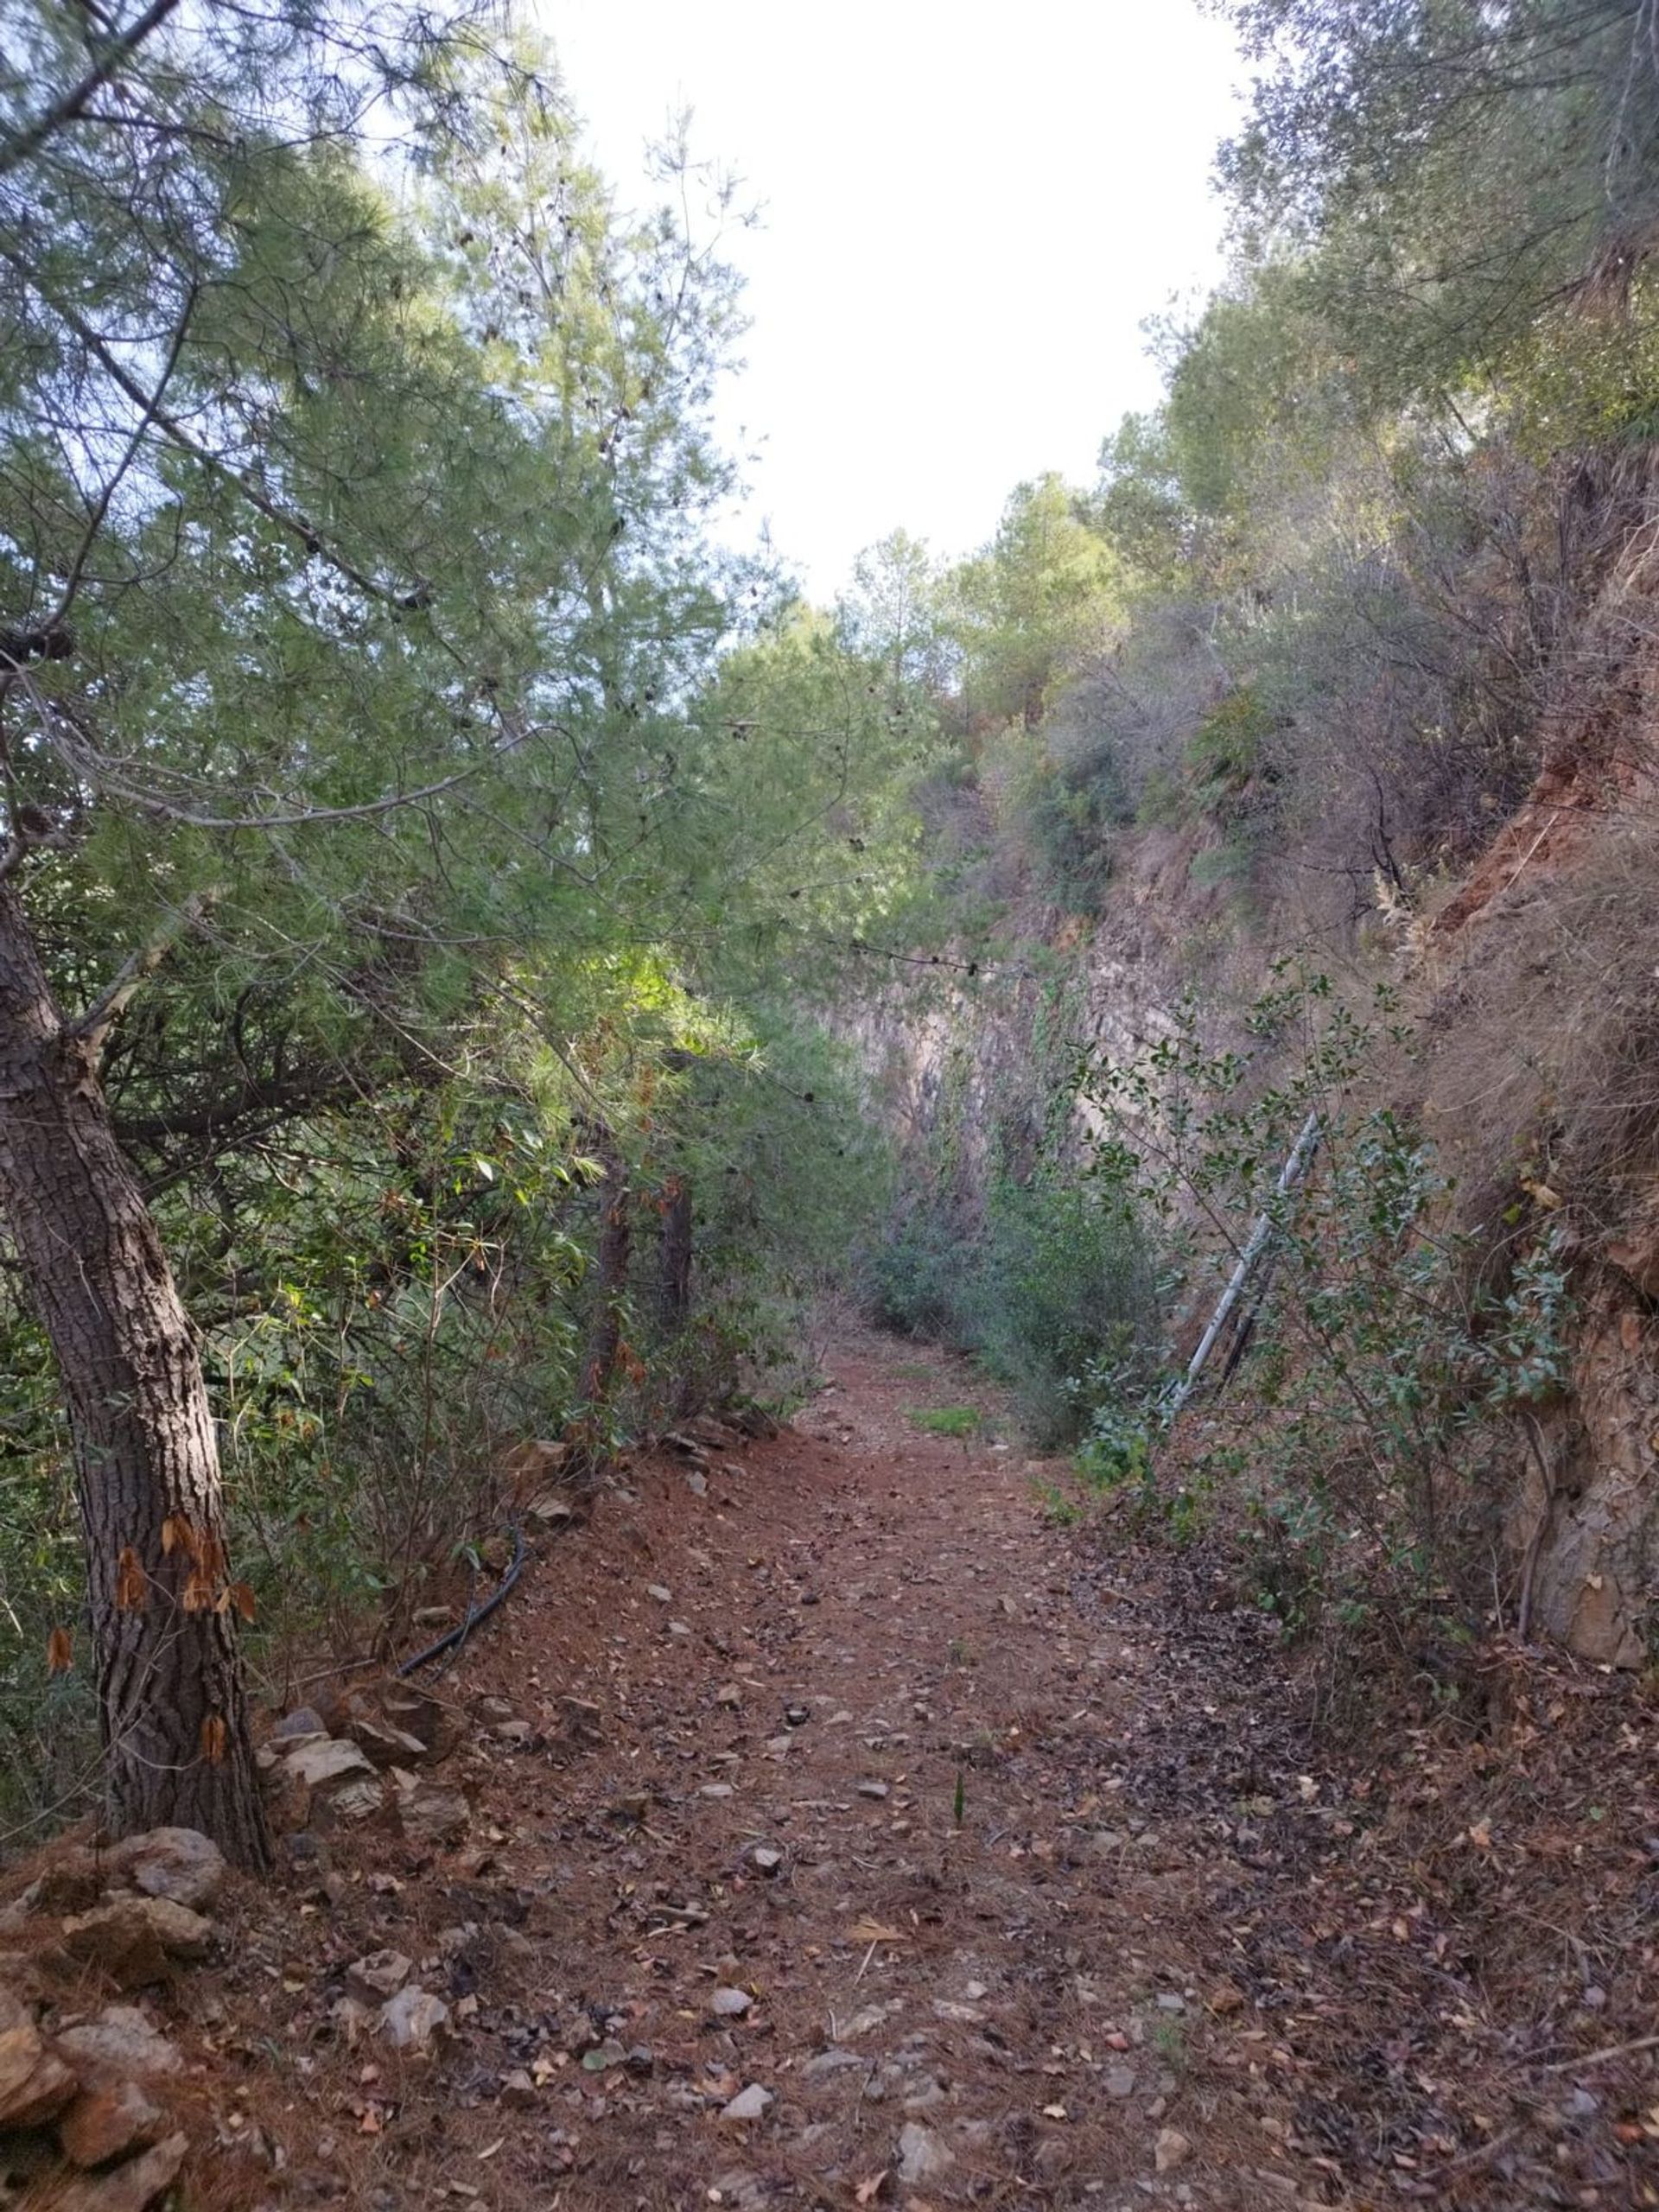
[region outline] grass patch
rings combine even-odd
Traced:
[[[948,1438],[966,1439],[978,1434],[983,1424],[983,1417],[976,1408],[964,1406],[930,1408],[907,1408],[906,1417],[914,1427],[930,1434]]]

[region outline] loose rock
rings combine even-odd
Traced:
[[[152,2026],[142,2011],[132,2005],[109,2005],[93,2020],[61,2030],[55,2039],[60,2051],[85,2074],[93,2078],[105,2075],[150,2076],[173,2075],[181,2071],[184,2062],[176,2046]]]
[[[57,2132],[63,2152],[77,2167],[99,2167],[155,2143],[166,2124],[166,2114],[137,2082],[130,2080],[79,2094],[59,2120]]]
[[[181,2132],[168,2137],[137,2158],[102,2173],[80,2176],[58,2201],[56,2212],[143,2212],[174,2183],[183,2164],[188,2140]]]
[[[451,2017],[449,2008],[439,1997],[415,1984],[403,1988],[382,2007],[378,2016],[379,2031],[395,2050],[418,2053],[429,2050],[435,2038],[448,2029]]]
[[[212,1923],[202,1916],[160,1897],[127,1895],[63,1923],[63,1942],[71,1955],[98,1966],[124,1989],[132,1989],[168,1978],[175,1961],[199,1961],[207,1955],[215,1935]]]
[[[1171,2171],[1180,2166],[1188,2158],[1192,2147],[1189,2139],[1174,2128],[1165,2128],[1159,2133],[1154,2147],[1154,2162],[1156,2171],[1160,2174]]]
[[[347,1993],[366,2005],[382,2005],[406,1985],[413,1971],[413,1961],[394,1949],[385,1948],[357,1960],[346,1971]]]
[[[936,2131],[919,2123],[909,2122],[900,2131],[898,2145],[898,2176],[901,2183],[910,2186],[938,2178],[956,2165],[956,2155]]]
[[[79,2087],[74,2074],[48,2045],[33,2023],[26,2020],[0,2030],[0,2130],[23,2129],[41,2126],[66,2106]]]
[[[374,1770],[364,1751],[353,1742],[327,1737],[318,1741],[304,1743],[283,1759],[283,1770],[295,1779],[320,1792],[330,1792],[353,1778],[372,1777]]]
[[[206,1835],[189,1828],[171,1827],[155,1829],[126,1840],[111,1853],[111,1864],[139,1891],[197,1912],[213,1901],[226,1881],[230,1869],[223,1853]]]
[[[398,1814],[404,1834],[411,1841],[433,1847],[454,1845],[464,1840],[470,1826],[471,1812],[467,1799],[458,1790],[430,1789],[416,1791],[399,1802]]]
[[[748,2085],[723,2107],[721,2115],[721,2120],[740,2123],[753,2123],[764,2119],[774,2101],[773,2094],[759,2085]]]

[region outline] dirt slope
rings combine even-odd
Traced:
[[[150,2004],[193,2052],[194,2205],[551,2208],[1130,2206],[1639,2205],[1657,2203],[1652,2051],[1577,2065],[1570,2056],[1643,2040],[1654,2000],[1646,1734],[1600,1677],[1540,1679],[1540,1694],[1597,1714],[1591,1782],[1618,1816],[1511,1764],[1497,1777],[1418,1730],[1361,1773],[1322,1770],[1292,1717],[1292,1686],[1262,1625],[1198,1565],[1160,1563],[1122,1531],[1052,1526],[1039,1491],[1060,1471],[1028,1462],[984,1388],[944,1357],[861,1338],[831,1356],[833,1384],[781,1438],[716,1456],[704,1475],[667,1459],[639,1468],[539,1560],[512,1602],[435,1688],[464,1732],[435,1778],[473,1801],[467,1836],[422,1847],[372,1822],[290,1843],[287,1886],[242,1901],[231,1959]],[[340,2000],[353,1962],[390,1947],[451,2010],[451,2031],[430,2055],[404,2057]],[[967,1442],[919,1433],[912,1411],[975,1402],[989,1426]]]

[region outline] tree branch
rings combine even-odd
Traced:
[[[152,0],[152,4],[116,40],[88,73],[0,150],[0,176],[32,157],[60,130],[78,118],[90,99],[128,62],[179,4],[179,0]]]

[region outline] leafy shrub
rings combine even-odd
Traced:
[[[868,1277],[876,1317],[883,1325],[973,1351],[1012,1390],[1021,1421],[1035,1441],[1048,1446],[1077,1438],[1102,1397],[1116,1395],[1151,1370],[1158,1328],[1157,1281],[1152,1250],[1132,1208],[1052,1169],[1026,1184],[1005,1178],[994,1185],[983,1220],[969,1231],[950,1211],[918,1202],[872,1257]]]
[[[1430,1142],[1391,1109],[1361,1104],[1356,1093],[1394,1026],[1386,993],[1373,1020],[1359,1021],[1338,1005],[1325,978],[1292,979],[1256,1007],[1251,1022],[1275,1065],[1303,1031],[1287,1080],[1264,1084],[1255,1055],[1205,1050],[1192,1008],[1139,1064],[1097,1070],[1093,1091],[1122,1133],[1103,1147],[1098,1165],[1110,1188],[1131,1187],[1224,1277],[1254,1217],[1268,1217],[1272,1265],[1258,1274],[1250,1360],[1208,1415],[1206,1446],[1166,1504],[1189,1518],[1206,1492],[1229,1503],[1230,1521],[1249,1529],[1262,1601],[1298,1630],[1387,1617],[1396,1625],[1448,1610],[1489,1571],[1505,1471],[1530,1445],[1528,1425],[1567,1381],[1572,1297],[1557,1236],[1550,1230],[1517,1239],[1503,1273],[1455,1214],[1454,1187]],[[1154,1483],[1166,1426],[1149,1408],[1141,1440],[1110,1408],[1099,1416],[1084,1458],[1102,1478]],[[1276,1189],[1278,1172],[1310,1110],[1320,1116],[1320,1141],[1307,1173],[1287,1192]]]

